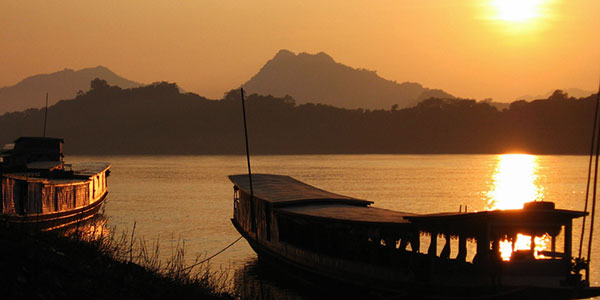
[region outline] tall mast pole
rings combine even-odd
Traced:
[[[600,138],[597,137],[596,142],[596,151],[595,162],[594,179],[592,201],[591,215],[590,222],[590,227],[587,256],[587,260],[588,262],[586,272],[586,279],[589,283],[589,273],[591,257],[591,253],[595,218],[597,194],[598,169],[598,164],[600,153]],[[597,101],[600,102],[600,84],[597,96]]]
[[[589,195],[592,176],[592,164],[595,151],[598,126],[598,117],[600,106],[600,98],[597,98],[595,109],[594,121],[592,138],[591,145],[590,154],[588,166],[588,175],[587,182],[585,199],[584,212],[588,212]],[[586,221],[587,216],[585,214],[583,217],[582,227],[579,246],[579,251],[578,258],[582,258],[582,252]],[[600,86],[599,88],[599,94],[600,92]]]
[[[46,126],[47,122],[48,106],[48,93],[46,93],[46,98],[45,111],[44,124],[43,137],[46,137]]]
[[[243,116],[245,136],[245,143],[247,160],[248,176],[250,188],[250,199],[252,227],[252,231],[255,232],[257,231],[257,227],[255,213],[255,207],[253,193],[253,187],[251,171],[250,156],[248,138],[247,124],[246,117],[246,111],[245,107],[244,92],[243,88],[240,88],[241,94],[241,100],[242,104]]]

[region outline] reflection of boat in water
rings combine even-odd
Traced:
[[[236,295],[243,299],[271,299],[290,300],[311,299],[316,298],[309,296],[303,297],[296,291],[303,291],[311,289],[303,289],[304,286],[300,286],[294,279],[289,278],[288,273],[284,272],[267,264],[259,264],[255,257],[245,262],[241,267],[236,269],[233,278],[233,289]]]
[[[262,259],[295,268],[331,282],[394,293],[410,297],[433,298],[506,298],[522,297],[556,299],[583,298],[600,295],[600,288],[588,286],[588,282],[582,279],[581,272],[588,270],[585,261],[575,260],[572,255],[572,224],[574,219],[584,216],[586,212],[558,209],[550,202],[529,202],[523,209],[431,214],[421,215],[370,207],[371,202],[328,192],[303,183],[287,176],[260,174],[252,174],[253,193],[247,175],[230,175],[235,191],[233,224]],[[516,250],[509,261],[503,261],[500,255],[500,242],[516,240],[518,234],[531,235],[530,250]],[[549,250],[535,256],[535,238],[548,234],[551,238]],[[468,242],[476,244],[474,253],[469,253]]]
[[[363,289],[349,288],[346,286],[342,289],[332,289],[328,286],[324,286],[313,280],[310,280],[311,274],[294,269],[295,272],[289,272],[278,264],[271,264],[267,261],[261,260],[260,263],[255,256],[243,262],[242,267],[236,268],[233,279],[233,292],[242,299],[267,299],[290,300],[302,300],[309,299],[316,300],[343,299],[347,300],[360,299],[382,299],[381,294],[374,294],[369,291]]]
[[[2,150],[1,188],[0,215],[0,222],[12,225],[19,225],[44,230],[58,228],[90,218],[98,211],[107,195],[107,186],[106,179],[109,174],[110,163],[95,163],[65,164],[63,160],[62,145],[64,140],[55,138],[27,137],[21,137],[12,144],[5,146]]]

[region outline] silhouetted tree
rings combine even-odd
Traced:
[[[90,84],[90,89],[93,91],[98,91],[107,89],[110,87],[108,83],[104,80],[102,79],[96,78],[92,80]]]
[[[553,94],[547,99],[550,100],[564,100],[568,99],[568,94],[563,91],[559,89],[558,89],[553,92]]]

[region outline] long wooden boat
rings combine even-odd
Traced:
[[[16,226],[44,230],[49,230],[59,228],[89,219],[96,214],[102,205],[108,193],[107,188],[107,178],[110,173],[110,163],[93,163],[65,164],[63,160],[64,156],[62,150],[63,140],[55,138],[21,137],[12,144],[5,146],[2,150],[2,164],[0,176],[0,225]]]
[[[331,283],[354,286],[380,291],[408,298],[443,299],[569,299],[586,298],[600,295],[600,288],[591,286],[582,276],[588,269],[585,261],[576,261],[572,254],[572,221],[587,213],[555,208],[552,202],[529,202],[523,209],[431,214],[420,215],[371,207],[372,202],[332,193],[306,184],[287,176],[266,174],[252,174],[253,190],[251,190],[248,174],[228,176],[234,185],[233,224],[262,260],[267,260],[302,271]],[[536,256],[533,245],[530,250],[514,250],[509,261],[501,260],[499,248],[502,241],[515,241],[518,234],[530,235],[532,244],[536,237],[547,235],[551,237],[550,251],[545,251]]]

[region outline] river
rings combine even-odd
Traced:
[[[252,156],[252,173],[286,174],[310,184],[336,193],[373,201],[376,207],[419,213],[458,211],[460,207],[473,211],[495,209],[520,208],[524,202],[535,200],[553,201],[558,208],[580,210],[584,207],[588,160],[587,156],[540,156],[511,154],[507,155],[308,155]],[[245,156],[68,156],[68,162],[105,161],[113,163],[109,180],[109,197],[105,207],[105,214],[115,231],[132,231],[134,222],[136,235],[151,243],[160,239],[162,257],[169,257],[171,246],[180,241],[185,242],[186,257],[191,260],[196,255],[211,256],[240,236],[231,224],[233,188],[226,175],[247,173]],[[231,278],[256,264],[256,255],[243,240],[210,261],[213,270],[226,270]],[[597,235],[593,249],[591,285],[599,285],[600,277],[600,245]],[[573,253],[577,254],[581,222],[575,220],[574,227]]]

